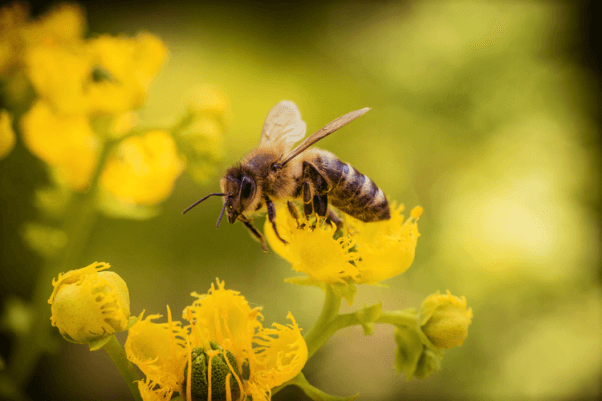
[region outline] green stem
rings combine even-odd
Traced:
[[[356,313],[340,314],[333,319],[318,332],[311,339],[311,347],[307,340],[309,353],[310,358],[317,349],[318,349],[333,335],[338,331],[344,328],[356,325],[360,325],[361,323]],[[416,327],[416,316],[412,309],[401,311],[382,312],[381,316],[374,323],[385,324],[390,324],[398,326]]]
[[[140,378],[132,363],[128,360],[124,350],[113,334],[110,340],[103,347],[121,374],[129,388],[133,396],[136,401],[143,401],[139,391],[138,386],[135,382],[140,380]]]
[[[89,190],[84,193],[76,193],[71,201],[64,224],[64,229],[69,239],[69,243],[60,259],[53,264],[47,263],[42,266],[34,287],[31,303],[32,307],[33,323],[28,334],[17,338],[14,351],[11,356],[10,371],[13,378],[19,387],[23,387],[27,382],[37,364],[42,353],[46,351],[47,345],[51,340],[50,309],[47,301],[52,291],[51,284],[53,279],[60,273],[81,267],[80,258],[97,218],[96,209],[96,196],[102,171],[112,149],[117,142],[106,142],[103,147],[95,170],[90,183]]]
[[[324,330],[328,327],[332,320],[336,318],[340,309],[341,297],[335,294],[329,285],[327,285],[325,290],[326,294],[324,303],[321,314],[313,326],[305,336],[304,338],[308,348],[308,359],[321,347],[325,341],[321,341]]]

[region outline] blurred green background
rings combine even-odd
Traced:
[[[442,371],[422,381],[395,375],[393,327],[377,327],[373,336],[364,337],[360,326],[339,331],[305,366],[307,380],[328,393],[347,396],[360,392],[360,400],[433,399],[593,399],[602,396],[602,300],[600,278],[600,211],[599,82],[586,55],[583,17],[593,9],[560,2],[340,2],[289,5],[113,2],[85,2],[89,32],[133,35],[144,29],[159,36],[170,48],[169,60],[153,85],[141,118],[148,125],[164,125],[176,120],[185,108],[191,86],[214,83],[230,97],[230,127],[224,138],[226,153],[220,173],[257,145],[267,111],[283,98],[296,102],[311,133],[348,111],[370,106],[372,111],[319,144],[373,179],[393,201],[424,208],[415,262],[407,273],[386,282],[388,288],[360,286],[352,310],[382,300],[385,310],[418,306],[424,297],[440,289],[466,296],[475,316],[464,346],[446,352]],[[183,174],[158,217],[145,221],[99,219],[78,268],[95,261],[107,261],[129,284],[132,313],[165,313],[166,304],[178,312],[191,302],[190,291],[205,292],[217,276],[229,287],[241,291],[252,305],[263,305],[266,322],[283,322],[290,310],[301,327],[309,328],[318,315],[323,296],[319,290],[283,283],[292,274],[287,263],[271,252],[263,253],[241,224],[214,227],[222,202],[212,198],[184,217],[180,212],[195,200],[219,189],[219,175],[203,188]],[[0,165],[2,229],[2,303],[15,296],[28,300],[41,259],[25,247],[19,233],[24,223],[35,218],[32,191],[46,181],[42,164],[20,145]],[[44,358],[27,390],[32,399],[129,400],[127,389],[106,354],[62,341],[58,354]],[[296,388],[279,393],[274,399],[308,399]],[[3,348],[10,346],[11,334],[2,334]]]

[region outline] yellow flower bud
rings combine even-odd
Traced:
[[[471,307],[467,309],[465,297],[459,298],[452,295],[448,290],[444,296],[438,292],[427,297],[423,303],[421,309],[419,321],[422,330],[431,343],[436,347],[440,349],[449,349],[455,346],[461,346],[468,333],[468,327],[471,323],[473,315]]]
[[[58,279],[53,280],[54,290],[48,302],[51,306],[52,315],[51,320],[52,325],[57,327],[64,338],[75,343],[89,343],[126,329],[130,315],[130,305],[128,289],[124,280],[114,272],[101,271],[109,268],[109,264],[96,262],[86,267],[59,274]]]

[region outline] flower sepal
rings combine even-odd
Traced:
[[[89,349],[90,351],[94,351],[98,350],[103,347],[110,341],[112,334],[92,341],[88,343]]]

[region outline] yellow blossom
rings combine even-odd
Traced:
[[[391,208],[391,219],[377,222],[365,223],[346,215],[347,224],[341,237],[336,238],[337,229],[332,225],[328,225],[321,218],[315,226],[308,222],[297,222],[284,207],[278,207],[276,221],[279,235],[289,243],[286,245],[276,237],[270,222],[266,220],[264,232],[273,250],[292,264],[293,270],[305,273],[313,280],[329,284],[376,284],[380,281],[393,277],[406,271],[413,261],[417,239],[419,235],[416,221],[423,210],[419,206],[412,210],[410,218],[404,221],[403,206]]]
[[[70,114],[123,113],[140,106],[144,100],[149,86],[165,59],[167,50],[159,39],[149,34],[139,34],[136,38],[112,37],[107,35],[69,46],[37,46],[28,50],[26,58],[29,77],[38,95],[46,99],[60,112]]]
[[[174,391],[180,392],[180,396],[186,399],[193,389],[186,384],[205,382],[202,375],[207,375],[206,389],[212,389],[214,396],[231,400],[243,399],[250,396],[255,400],[271,400],[271,389],[293,378],[301,371],[308,357],[306,344],[292,315],[287,315],[292,323],[288,325],[274,324],[272,328],[264,328],[261,322],[260,308],[251,308],[245,298],[236,291],[225,289],[225,283],[218,280],[217,285],[213,285],[207,294],[191,294],[198,299],[184,310],[183,317],[189,321],[186,332],[181,331],[178,323],[172,322],[170,313],[168,317],[169,322],[158,329],[156,324],[145,320],[137,323],[131,328],[126,345],[126,351],[130,360],[138,365],[146,375],[147,386],[143,395],[145,400],[158,400]],[[217,382],[226,384],[221,390],[214,387]],[[192,361],[193,369],[184,368]],[[139,326],[144,321],[147,327]]]
[[[184,163],[180,158],[173,138],[166,131],[150,131],[143,135],[129,137],[120,143],[116,151],[108,160],[101,177],[101,184],[121,201],[136,204],[155,204],[162,201],[171,193],[175,181],[183,171]]]
[[[104,338],[116,332],[125,330],[130,314],[130,305],[128,289],[126,284],[120,276],[113,272],[101,271],[109,268],[109,264],[96,262],[86,267],[59,274],[58,278],[53,281],[54,290],[48,302],[51,306],[52,315],[51,320],[52,325],[57,327],[64,338],[74,343],[87,343]]]
[[[15,144],[16,138],[14,131],[12,127],[12,116],[5,110],[0,110],[0,160],[11,152]]]
[[[32,153],[59,171],[70,187],[81,191],[86,189],[97,162],[99,142],[92,129],[88,120],[85,116],[77,115],[68,116],[56,114],[47,102],[41,100],[36,102],[21,120],[21,125],[24,143]]]
[[[452,295],[448,290],[444,296],[438,292],[427,297],[422,304],[419,319],[419,325],[426,336],[435,347],[441,349],[448,349],[456,346],[460,346],[466,338],[468,333],[468,326],[471,324],[473,315],[471,307],[467,309],[467,305],[465,297],[459,298]]]

